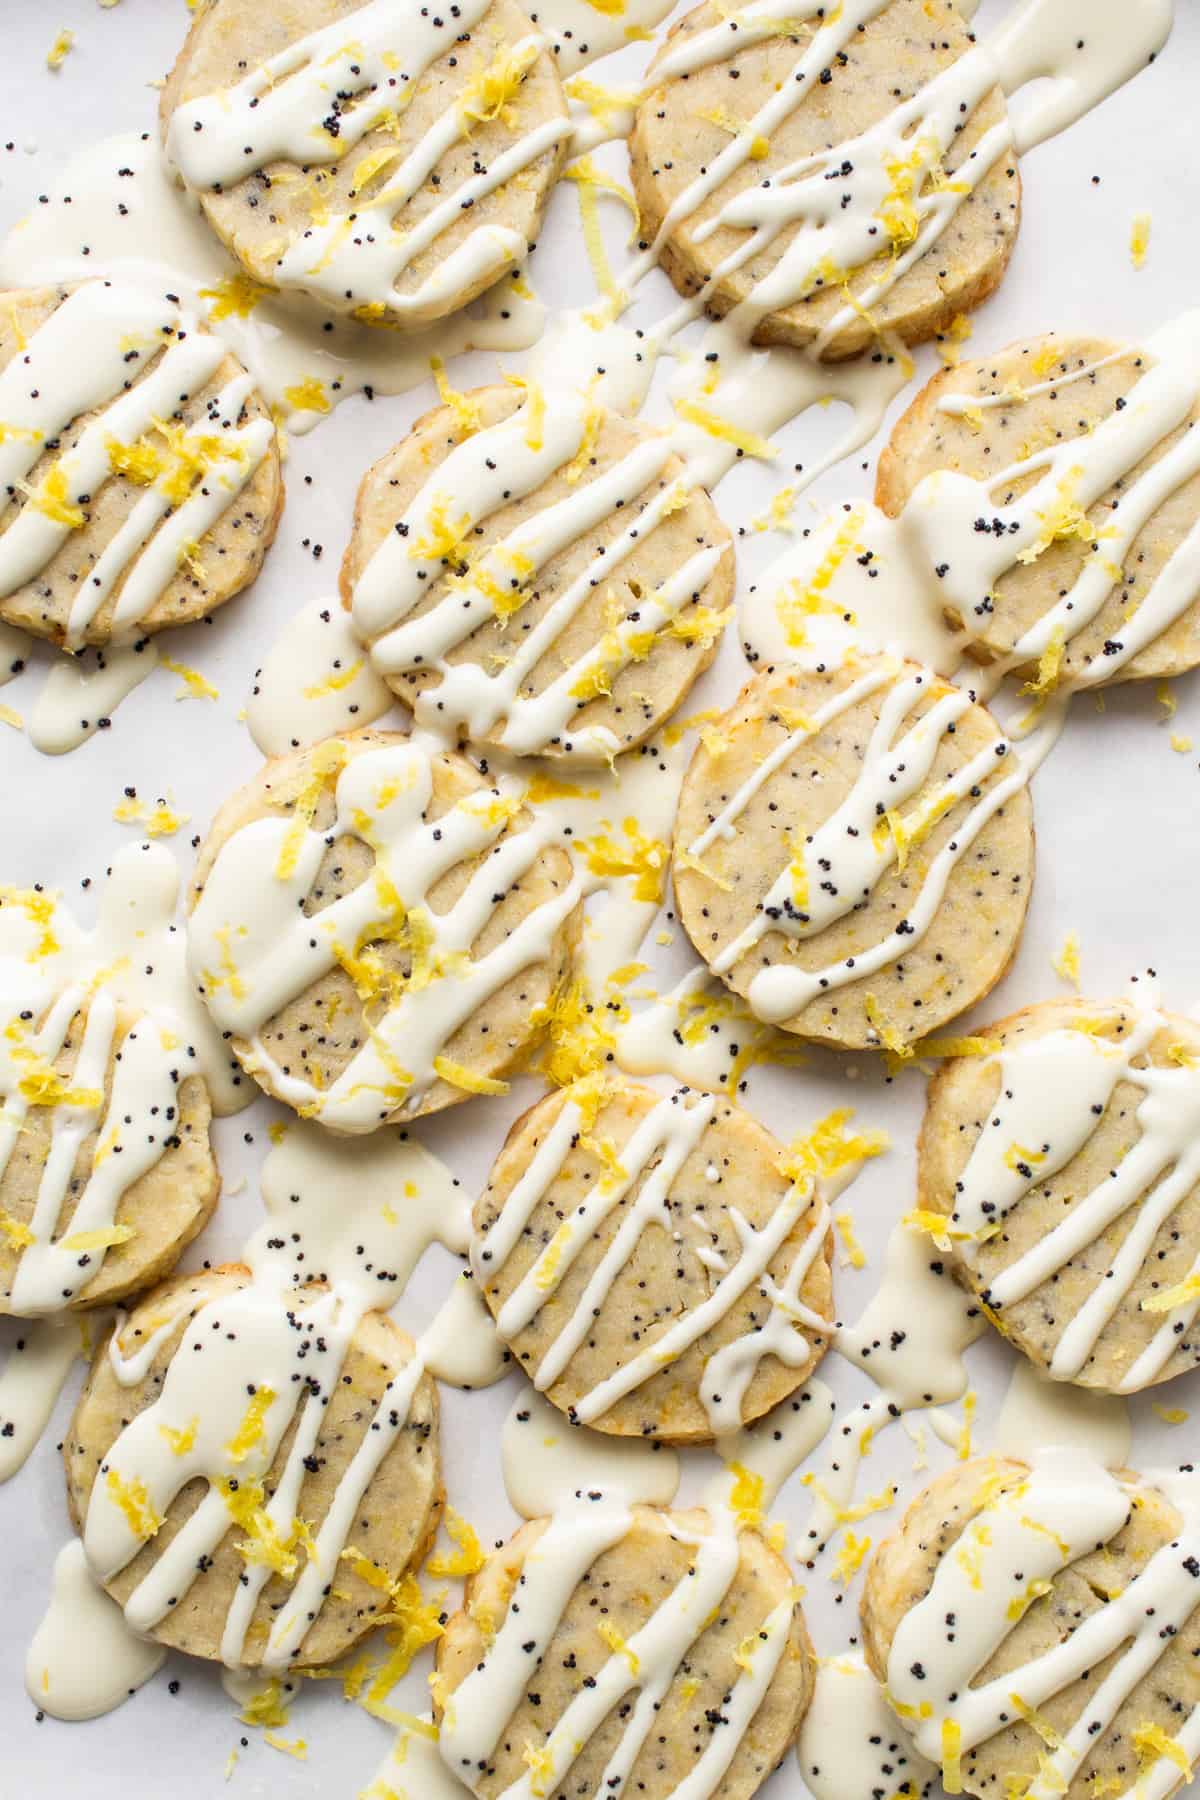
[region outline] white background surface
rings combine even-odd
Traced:
[[[262,579],[209,626],[174,635],[168,652],[197,667],[221,689],[218,703],[173,700],[179,681],[161,670],[116,713],[112,730],[60,761],[40,757],[23,737],[0,727],[0,881],[59,885],[89,919],[92,898],[79,890],[134,833],[111,818],[127,784],[151,801],[164,794],[193,821],[171,844],[187,873],[191,838],[260,759],[238,715],[255,669],[293,611],[317,593],[333,591],[358,476],[432,401],[430,384],[401,399],[351,402],[292,448],[286,514]],[[995,1016],[1062,990],[1049,961],[1069,928],[1081,936],[1084,991],[1098,998],[1119,989],[1131,971],[1153,965],[1170,1008],[1200,1006],[1196,879],[1200,808],[1200,694],[1195,677],[1175,683],[1179,714],[1167,727],[1148,687],[1111,690],[1102,716],[1089,698],[1077,702],[1064,739],[1034,783],[1039,859],[1029,923],[1012,972],[979,1016]],[[69,1414],[69,1397],[27,1467],[0,1495],[0,1796],[71,1794],[195,1800],[223,1793],[227,1752],[246,1735],[229,1793],[352,1800],[387,1750],[387,1729],[341,1699],[337,1683],[309,1684],[284,1735],[309,1741],[306,1765],[281,1756],[240,1725],[212,1670],[177,1657],[118,1714],[86,1725],[37,1724],[21,1684],[25,1648],[47,1598],[52,1557],[69,1532],[56,1444]],[[1199,300],[1196,222],[1200,209],[1196,76],[1200,68],[1200,3],[1178,0],[1175,33],[1157,64],[1070,132],[1024,159],[1025,221],[1002,290],[975,316],[970,354],[1052,328],[1135,337]],[[3,0],[1,7],[0,226],[7,230],[45,190],[67,154],[112,131],[153,127],[158,95],[147,84],[167,70],[188,26],[184,0],[124,0],[110,12],[91,0]],[[847,1197],[870,1256],[863,1273],[838,1269],[838,1316],[854,1319],[879,1280],[887,1229],[913,1202],[913,1145],[924,1089],[917,1073],[886,1084],[874,1059],[814,1056],[803,1071],[754,1070],[745,1100],[780,1136],[792,1136],[834,1105],[856,1104],[860,1123],[889,1130],[892,1151],[868,1168]],[[443,1445],[450,1498],[489,1540],[514,1524],[499,1478],[498,1427],[518,1388],[515,1375],[484,1396],[443,1390]],[[420,1136],[474,1189],[514,1117],[540,1090],[526,1079],[503,1101],[474,1100],[422,1126]],[[264,1102],[216,1129],[226,1187],[248,1176],[198,1249],[209,1256],[231,1252],[259,1218],[254,1177],[277,1109]],[[576,190],[560,186],[530,274],[550,303],[580,304],[594,297],[578,230]],[[732,524],[745,524],[833,424],[827,413],[780,434],[786,453],[777,470],[746,464],[720,488],[719,507]],[[855,1606],[820,1568],[806,1578],[808,1621],[821,1651],[842,1649],[855,1628]],[[980,1401],[975,1443],[985,1448],[1014,1357],[992,1338],[968,1354]],[[1195,1450],[1199,1419],[1170,1431],[1144,1403],[1135,1406],[1135,1462],[1181,1461]],[[451,1260],[437,1250],[421,1266],[397,1315],[418,1330],[446,1292]],[[893,1476],[912,1494],[912,1445],[899,1429],[880,1440],[863,1475],[872,1492]],[[745,672],[733,635],[690,707],[730,699]],[[871,469],[845,463],[815,492],[822,501],[870,492]],[[739,543],[739,591],[783,540],[757,536]],[[868,1391],[862,1379],[831,1355],[820,1373],[851,1406]],[[1144,210],[1154,219],[1148,264],[1135,273],[1128,254],[1132,218]],[[792,1800],[806,1792],[792,1757],[763,1791],[764,1800]],[[60,24],[74,28],[77,46],[57,75],[44,58]],[[1157,1392],[1169,1405],[1200,1408],[1200,1375]],[[645,51],[600,66],[598,79],[629,86]],[[478,356],[450,369],[457,386],[492,376],[496,359]],[[806,1494],[794,1483],[776,1510],[797,1531],[806,1516]],[[28,715],[41,672],[32,672],[3,695]],[[983,0],[977,29],[1004,16],[1009,0]],[[1185,757],[1170,751],[1170,731],[1193,734],[1199,748]],[[422,1706],[425,1660],[410,1684],[399,1704]],[[617,266],[624,215],[604,207]],[[697,1485],[707,1459],[687,1457],[684,1492]],[[664,966],[681,973],[689,957],[681,935]],[[652,277],[647,308],[662,310],[666,284]],[[922,351],[923,377],[939,365]],[[621,171],[622,148],[603,159]],[[303,544],[325,547],[319,563]]]

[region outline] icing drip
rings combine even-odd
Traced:
[[[188,315],[166,300],[156,301],[129,287],[87,283],[69,295],[0,374],[0,414],[6,428],[0,450],[0,487],[11,497],[51,445],[82,415],[101,408],[70,448],[57,457],[0,534],[0,595],[10,595],[42,572],[88,516],[87,505],[115,470],[114,457],[131,449],[210,383],[226,353],[219,339],[196,330]],[[237,424],[253,386],[249,376],[231,382],[206,404],[203,428],[188,427],[159,478],[153,480],[93,566],[70,611],[65,641],[68,649],[80,649],[97,612],[115,595],[111,629],[117,637],[132,635],[175,575],[184,554],[205,537],[253,475],[273,441],[274,427],[267,418]]]
[[[0,1482],[9,1480],[23,1465],[42,1434],[73,1367],[74,1361],[84,1351],[80,1320],[47,1318],[19,1325],[19,1333],[9,1345],[0,1379]]]
[[[291,619],[255,677],[253,694],[246,711],[251,737],[264,756],[280,755],[340,731],[367,726],[384,715],[393,704],[393,695],[365,655],[339,600],[322,597],[309,602]]]
[[[1015,1670],[978,1683],[978,1673],[1002,1647],[1033,1593],[1119,1532],[1129,1518],[1135,1490],[1074,1451],[1041,1451],[1024,1479],[994,1496],[963,1531],[956,1554],[940,1557],[929,1593],[900,1620],[888,1658],[888,1692],[924,1756],[952,1764],[999,1731],[1012,1716],[1014,1676],[1024,1705],[1036,1711],[1087,1673],[1111,1664],[1091,1686],[1076,1722],[1050,1744],[1024,1794],[1032,1800],[1063,1794],[1136,1685],[1150,1675],[1169,1641],[1188,1621],[1197,1603],[1190,1571],[1200,1547],[1200,1518],[1193,1475],[1166,1477],[1160,1485],[1184,1516],[1178,1538],[1158,1550],[1126,1586],[1090,1616],[1073,1619],[1072,1633]],[[1179,1785],[1180,1764],[1157,1753],[1140,1774],[1131,1770],[1120,1795],[1163,1800]],[[1200,1707],[1193,1708],[1173,1737],[1189,1764],[1200,1752]],[[948,1615],[957,1621],[953,1633],[944,1628]]]
[[[930,1800],[937,1771],[910,1744],[859,1651],[820,1660],[813,1699],[798,1737],[797,1754],[803,1779],[814,1800],[878,1800],[878,1796],[904,1796],[906,1800]]]
[[[159,1670],[167,1654],[161,1646],[141,1640],[129,1629],[120,1609],[96,1583],[87,1565],[82,1544],[73,1539],[55,1557],[51,1603],[28,1648],[24,1679],[29,1697],[41,1711],[63,1720],[87,1720],[111,1711]]]
[[[1131,1424],[1128,1402],[1117,1396],[1093,1392],[1049,1379],[1023,1358],[1017,1358],[996,1423],[994,1447],[998,1453],[1021,1459],[1042,1448],[1075,1446],[1108,1469],[1120,1469],[1128,1465],[1131,1445]]]
[[[1138,1005],[1128,1032],[1118,1040],[1067,1027],[1010,1046],[994,1059],[1000,1073],[1000,1092],[959,1180],[948,1229],[967,1268],[979,1268],[978,1249],[1031,1192],[1067,1166],[1092,1138],[1121,1082],[1142,1092],[1135,1114],[1139,1135],[1129,1152],[1100,1185],[1078,1199],[1057,1225],[989,1281],[984,1299],[999,1312],[1032,1294],[1136,1207],[1136,1215],[1107,1272],[1067,1323],[1051,1357],[1051,1376],[1071,1381],[1082,1373],[1100,1338],[1141,1274],[1159,1231],[1200,1178],[1200,1072],[1186,1065],[1163,1068],[1136,1065],[1169,1021],[1151,1007]],[[1200,1309],[1200,1261],[1198,1257],[1177,1291],[1176,1304],[1162,1307],[1162,1323],[1122,1376],[1118,1390],[1130,1394],[1160,1377]],[[1152,1309],[1171,1295],[1152,1295]]]
[[[290,1103],[342,1131],[371,1131],[391,1111],[411,1108],[440,1075],[436,1064],[449,1037],[514,976],[549,956],[555,935],[580,901],[578,882],[533,908],[499,945],[479,956],[471,950],[502,895],[532,869],[550,837],[536,822],[503,835],[523,796],[515,783],[503,777],[494,789],[461,799],[433,824],[424,822],[433,791],[430,752],[411,743],[364,752],[345,761],[336,782],[336,819],[328,834],[306,827],[303,816],[262,818],[236,832],[218,854],[188,927],[191,968],[219,1027],[249,1041],[254,1064],[270,1071],[273,1088]],[[325,1091],[280,1068],[260,1035],[267,1022],[315,981],[391,930],[413,932],[414,914],[425,939],[427,980],[407,979],[388,1000],[365,1042]],[[347,834],[369,844],[376,856],[374,876],[311,918],[298,909],[315,881],[328,844]],[[449,870],[486,851],[491,852],[449,909],[435,914],[426,903],[431,888]]]
[[[86,652],[79,656],[56,658],[48,673],[29,724],[30,741],[42,754],[61,755],[75,749],[108,724],[116,707],[151,674],[159,662],[159,649],[152,640],[143,640],[133,645]]]
[[[756,1231],[732,1205],[728,1210],[741,1252],[731,1265],[718,1255],[709,1265],[718,1278],[703,1302],[673,1317],[669,1327],[573,1403],[571,1417],[584,1425],[603,1418],[615,1403],[675,1361],[718,1324],[752,1285],[771,1303],[768,1320],[707,1358],[700,1393],[714,1436],[739,1427],[745,1395],[764,1358],[772,1355],[791,1368],[802,1368],[814,1360],[814,1346],[795,1326],[822,1337],[829,1323],[798,1300],[803,1282],[824,1244],[829,1218],[826,1190],[810,1173],[798,1174],[764,1226]],[[581,1253],[613,1214],[623,1208],[620,1225],[569,1316],[530,1374],[536,1388],[543,1391],[560,1381],[651,1224],[677,1236],[671,1193],[686,1161],[696,1153],[713,1116],[716,1102],[683,1089],[659,1102],[638,1124],[620,1151],[620,1172],[604,1178],[560,1228],[503,1303],[496,1323],[506,1341],[531,1324],[562,1285]],[[471,1260],[480,1282],[502,1270],[561,1171],[576,1139],[589,1130],[586,1098],[570,1095],[489,1228],[474,1243]],[[807,1233],[781,1281],[769,1276],[769,1265],[805,1217]],[[696,1253],[705,1261],[713,1254],[702,1245]],[[846,1180],[860,1165],[852,1161]]]
[[[370,132],[396,121],[419,81],[489,10],[491,0],[463,0],[451,20],[429,8],[397,7],[394,0],[373,0],[353,13],[352,40],[342,19],[298,39],[231,88],[184,103],[170,116],[167,153],[193,191],[225,191],[280,159],[303,168],[340,162]],[[570,119],[558,115],[534,126],[448,193],[437,192],[435,202],[407,230],[398,230],[393,221],[425,186],[440,160],[469,134],[475,120],[465,97],[444,110],[405,156],[366,157],[353,176],[358,197],[353,209],[313,223],[287,246],[274,265],[278,283],[340,301],[353,294],[363,308],[381,307],[419,322],[448,308],[457,292],[495,280],[528,253],[522,233],[492,223],[477,227],[408,295],[396,291],[400,278],[468,208],[521,174],[571,133]],[[536,34],[505,50],[512,65],[526,73],[545,46]]]

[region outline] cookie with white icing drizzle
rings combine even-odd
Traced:
[[[0,975],[0,1314],[37,1315],[117,1300],[165,1276],[211,1216],[221,1184],[209,1141],[210,1107],[205,1083],[189,1060],[188,1047],[162,1021],[79,986],[58,992],[46,1005],[22,978],[28,972],[13,962]]]
[[[1034,843],[1027,771],[989,713],[964,691],[917,665],[879,655],[849,660],[835,669],[768,668],[751,680],[696,753],[684,781],[673,844],[673,876],[680,919],[702,959],[762,1017],[792,1032],[839,1047],[900,1049],[934,1030],[984,996],[1005,971],[1020,936],[1031,886]]]
[[[275,532],[284,501],[279,450],[270,413],[236,357],[172,298],[99,280],[81,286],[10,290],[0,300],[0,620],[73,649],[122,642],[209,615],[255,579]]]
[[[198,857],[189,930],[189,965],[209,1010],[245,1067],[269,1093],[333,1129],[357,1133],[443,1108],[475,1092],[496,1092],[532,1049],[567,966],[582,914],[580,885],[547,823],[524,805],[525,785],[503,775],[492,784],[456,753],[434,753],[398,735],[363,731],[274,759],[220,810]]]
[[[477,1796],[598,1794],[616,1788],[654,1800],[680,1795],[689,1800],[751,1800],[789,1749],[812,1694],[815,1663],[789,1570],[756,1530],[734,1531],[701,1509],[683,1512],[636,1506],[610,1526],[600,1494],[594,1512],[529,1522],[468,1581],[465,1609],[452,1616],[438,1645],[434,1689],[443,1758]],[[474,1744],[487,1747],[481,1759],[469,1755]]]
[[[957,1466],[931,1483],[911,1505],[897,1533],[878,1548],[869,1567],[861,1607],[867,1661],[922,1752],[941,1765],[948,1793],[1023,1796],[1023,1800],[1164,1799],[1183,1785],[1200,1747],[1200,1701],[1195,1670],[1200,1647],[1200,1518],[1194,1473],[1145,1478],[1124,1470],[1112,1475],[1077,1450],[1041,1452],[1032,1464],[988,1458]]]
[[[846,0],[837,6],[760,0],[734,15],[706,0],[676,25],[651,64],[631,143],[632,170],[647,239],[660,239],[662,266],[684,296],[700,295],[711,312],[735,315],[760,342],[813,343],[831,359],[857,354],[888,329],[912,344],[926,340],[987,297],[1004,274],[1019,223],[1020,181],[998,73],[951,0]]]
[[[249,1270],[235,1264],[169,1281],[146,1296],[97,1354],[63,1447],[70,1510],[94,1572],[137,1630],[190,1654],[268,1671],[327,1664],[365,1635],[389,1608],[388,1590],[432,1540],[442,1502],[436,1385],[424,1372],[412,1387],[413,1341],[386,1316],[350,1307],[332,1291],[314,1286],[298,1295],[250,1282]]]
[[[424,721],[521,754],[543,753],[598,764],[645,741],[680,702],[715,654],[734,587],[732,540],[705,491],[687,482],[683,464],[665,436],[618,415],[585,390],[582,386],[485,387],[460,395],[417,421],[410,435],[369,470],[360,489],[341,588],[376,667]]]
[[[930,1084],[917,1171],[924,1225],[947,1249],[959,1278],[987,1304],[992,1321],[1027,1356],[1058,1379],[1125,1394],[1188,1371],[1200,1361],[1200,1025],[1149,1005],[1064,999],[1038,1004],[978,1032],[989,1054],[949,1061]]]
[[[831,1234],[828,1207],[800,1173],[789,1173],[785,1148],[741,1108],[685,1088],[665,1097],[622,1077],[605,1083],[587,1080],[541,1101],[514,1124],[474,1211],[473,1266],[501,1335],[539,1388],[569,1416],[607,1432],[679,1442],[704,1441],[758,1418],[810,1377],[825,1350],[832,1325]]]
[[[1047,335],[944,371],[931,381],[897,423],[879,462],[876,501],[885,513],[912,523],[915,554],[928,560],[943,607],[978,660],[1038,667],[1039,690],[1175,675],[1200,663],[1200,315],[1192,312],[1131,346],[1089,336]]]
[[[167,155],[220,238],[255,280],[283,289],[299,289],[333,311],[400,328],[424,326],[457,311],[526,257],[538,234],[546,199],[557,177],[569,128],[565,101],[551,50],[513,0],[463,0],[446,12],[403,0],[288,0],[265,9],[255,0],[210,0],[201,8],[161,96],[160,118]]]

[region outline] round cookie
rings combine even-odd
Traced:
[[[523,1063],[542,1029],[538,1023],[567,968],[582,909],[568,854],[541,834],[516,782],[492,785],[459,755],[428,752],[398,735],[364,730],[274,759],[219,811],[199,854],[190,898],[189,963],[204,1001],[243,1065],[268,1092],[332,1129],[358,1132],[441,1109],[475,1092],[488,1092]]]
[[[1051,1452],[1033,1466],[991,1457],[956,1466],[933,1481],[911,1504],[897,1533],[880,1545],[869,1565],[860,1609],[867,1662],[917,1743],[948,1769],[948,1790],[984,1797],[1031,1788],[1071,1800],[1143,1790],[1166,1796],[1185,1780],[1178,1763],[1182,1739],[1194,1754],[1195,1661],[1200,1645],[1194,1553],[1197,1519],[1194,1492],[1181,1503],[1128,1470],[1112,1476],[1077,1453]]]
[[[0,499],[0,620],[71,649],[128,641],[211,614],[255,579],[276,529],[284,501],[280,456],[271,414],[235,356],[171,298],[100,281],[0,293]]]
[[[810,1378],[826,1347],[832,1322],[831,1232],[819,1203],[809,1204],[783,1171],[784,1148],[741,1108],[682,1089],[664,1099],[650,1088],[620,1078],[550,1094],[515,1122],[473,1212],[475,1239],[472,1258],[481,1291],[507,1345],[549,1399],[569,1416],[616,1435],[699,1443],[761,1416]],[[792,1292],[807,1316],[783,1331],[784,1362],[771,1349],[772,1292]],[[722,1283],[738,1284],[742,1256],[759,1272],[738,1295]],[[768,1236],[765,1249],[738,1236],[742,1224]],[[771,1254],[770,1233],[781,1241]]]
[[[70,1515],[107,1590],[159,1643],[215,1660],[247,1575],[266,1576],[233,1658],[240,1667],[279,1666],[270,1641],[272,1628],[287,1629],[289,1605],[357,1453],[368,1439],[381,1395],[412,1359],[413,1341],[384,1315],[373,1311],[360,1317],[343,1358],[331,1329],[330,1292],[319,1288],[276,1294],[249,1286],[249,1270],[231,1265],[178,1278],[156,1289],[119,1326],[115,1358],[107,1341],[96,1356],[63,1447]],[[422,1374],[405,1418],[390,1438],[346,1529],[321,1546],[326,1568],[290,1660],[307,1668],[332,1662],[388,1615],[389,1590],[432,1542],[442,1501],[436,1384]],[[289,1392],[306,1399],[293,1410],[268,1469],[259,1469],[265,1382],[279,1338],[297,1340],[311,1351],[299,1364],[305,1380]],[[303,1465],[285,1531],[263,1517],[304,1426],[308,1396],[322,1404],[317,1434]],[[109,1495],[140,1527],[124,1548],[137,1551],[117,1569],[97,1569],[111,1531]],[[197,1537],[201,1512],[212,1504],[219,1510],[214,1532]],[[163,1454],[170,1503],[153,1511]],[[157,1611],[148,1597],[157,1588],[163,1610],[158,1617],[136,1618],[140,1604]],[[163,1522],[145,1538],[146,1509]]]
[[[844,1048],[905,1048],[978,1001],[1004,973],[1021,933],[1033,874],[1033,827],[1025,777],[988,711],[926,669],[886,657],[864,657],[829,671],[770,666],[754,677],[693,757],[683,786],[672,848],[678,916],[702,959],[762,1017],[798,1035]]]
[[[116,1301],[162,1278],[211,1217],[221,1184],[209,1141],[210,1107],[204,1080],[187,1071],[187,1048],[153,1016],[112,1004],[101,989],[89,997],[78,987],[33,1010],[6,991],[0,1006],[7,1024],[0,1036],[0,1222],[0,1313],[30,1316]]]
[[[1188,1281],[1200,1259],[1200,1156],[1193,1155],[1200,1094],[1200,1026],[1185,1018],[1118,1003],[1095,1003],[1073,998],[1037,1004],[978,1032],[996,1050],[985,1057],[946,1062],[930,1084],[919,1148],[918,1193],[933,1235],[945,1216],[951,1262],[960,1280],[984,1301],[993,1322],[1030,1360],[1059,1378],[1106,1391],[1130,1392],[1185,1372],[1200,1362],[1200,1336],[1193,1325],[1200,1301],[1182,1293],[1174,1307],[1161,1302]]]
[[[509,0],[465,0],[448,14],[347,0],[210,0],[200,8],[161,96],[160,123],[168,156],[217,235],[254,279],[274,287],[299,289],[335,312],[406,330],[426,326],[462,308],[526,256],[536,240],[548,194],[558,176],[568,132],[567,110],[553,57],[523,11]]]
[[[531,1556],[554,1522],[533,1520],[491,1555],[467,1585],[465,1609],[452,1616],[437,1646],[435,1706],[443,1722],[465,1703],[472,1671],[488,1672],[499,1655],[524,1653],[513,1638],[517,1594],[537,1644],[522,1687],[517,1670],[515,1708],[497,1721],[500,1735],[482,1770],[456,1765],[452,1735],[442,1722],[442,1755],[474,1794],[492,1800],[523,1777],[576,1696],[586,1693],[604,1668],[653,1617],[697,1562],[697,1549],[715,1530],[705,1511],[669,1512],[638,1505],[623,1536],[594,1559],[572,1592],[551,1602],[548,1631],[535,1605],[546,1582],[546,1564]],[[812,1694],[816,1662],[784,1561],[752,1530],[737,1535],[738,1562],[730,1585],[714,1616],[694,1619],[694,1634],[679,1666],[640,1670],[642,1695],[657,1673],[668,1682],[647,1732],[629,1694],[583,1741],[555,1793],[599,1793],[617,1755],[632,1760],[627,1790],[649,1800],[665,1800],[678,1791],[714,1741],[719,1749],[725,1732],[738,1734],[724,1775],[704,1790],[728,1800],[751,1800],[790,1748]],[[748,1725],[737,1714],[737,1689],[768,1617],[791,1600],[791,1620],[780,1658]],[[623,1684],[636,1689],[637,1674]]]
[[[928,340],[989,295],[1007,267],[1019,223],[1020,185],[1015,150],[996,141],[1007,114],[1000,90],[981,91],[966,57],[974,40],[952,0],[895,0],[857,25],[850,4],[802,21],[774,20],[764,30],[706,0],[678,22],[651,63],[631,142],[632,173],[647,242],[663,231],[660,263],[682,295],[704,292],[706,306],[720,316],[741,307],[757,341],[818,346],[830,360],[856,355],[889,330],[911,344]],[[972,160],[990,134],[993,148],[978,179]],[[956,195],[954,178],[977,181],[972,192]]]
[[[735,582],[731,538],[704,489],[682,487],[683,465],[659,434],[581,396],[547,392],[544,420],[524,428],[529,403],[512,386],[490,386],[460,396],[420,418],[407,438],[370,468],[359,490],[353,534],[342,567],[341,590],[377,666],[399,697],[489,746],[600,764],[648,739],[714,658]],[[566,420],[567,407],[580,428],[561,430],[561,454],[537,454]],[[550,553],[541,558],[526,551],[541,531]],[[483,460],[482,469],[459,470],[463,457]],[[429,517],[446,527],[440,543]],[[629,534],[628,554],[613,553]],[[491,472],[496,493],[482,488]],[[430,543],[423,558],[412,545]]]
[[[1137,509],[1132,489],[1200,426],[1200,398],[1183,422],[1163,431],[1144,455],[1135,435],[1144,428],[1134,390],[1158,364],[1150,350],[1093,337],[1049,334],[938,373],[899,419],[879,460],[875,501],[891,518],[899,516],[924,478],[945,470],[980,483],[980,506],[1007,507],[1030,490],[1040,473],[1035,458],[1076,439],[1085,455],[1098,426],[1113,428],[1122,413],[1132,446],[1094,504],[1063,515],[1061,534],[1018,561],[1017,553],[971,604],[954,605],[942,584],[944,602],[978,660],[1038,661],[1016,653],[1018,644],[1075,586],[1095,547],[1103,551],[1123,507]],[[1111,554],[1108,593],[1092,618],[1065,631],[1053,672],[1058,686],[1087,677],[1089,685],[1178,675],[1200,663],[1200,596],[1194,579],[1163,629],[1133,655],[1114,659],[1134,612],[1147,601],[1170,561],[1200,520],[1200,472],[1174,482],[1149,513],[1127,549]],[[1069,502],[1072,468],[1066,469],[1064,499]]]

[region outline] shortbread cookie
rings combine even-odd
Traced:
[[[211,1216],[221,1184],[209,1142],[210,1104],[203,1079],[190,1072],[187,1047],[161,1020],[114,1003],[101,986],[89,996],[84,987],[63,990],[47,1001],[39,994],[36,973],[13,963],[0,978],[0,1313],[36,1315],[117,1300],[163,1277]]]
[[[468,1584],[466,1609],[452,1616],[438,1645],[434,1701],[441,1715],[441,1751],[450,1768],[477,1795],[493,1800],[534,1771],[545,1795],[601,1794],[617,1770],[629,1770],[625,1791],[652,1800],[685,1792],[751,1800],[790,1748],[812,1694],[815,1661],[787,1566],[755,1531],[724,1532],[702,1510],[667,1512],[640,1506],[611,1525],[598,1494],[595,1514],[533,1521],[492,1554]]]
[[[805,1037],[848,1048],[881,1047],[901,1051],[985,995],[1005,971],[1023,927],[1033,870],[1033,829],[1026,770],[986,709],[925,668],[880,656],[859,659],[828,672],[770,667],[752,679],[694,756],[683,785],[674,838],[673,873],[680,919],[703,960],[764,1019]]]
[[[440,1109],[476,1092],[495,1092],[531,1050],[568,961],[581,916],[581,897],[567,854],[522,803],[524,785],[504,776],[491,785],[457,754],[433,754],[397,735],[363,731],[274,759],[219,811],[198,858],[189,926],[189,962],[199,990],[238,1058],[268,1092],[332,1129],[359,1132]]]
[[[667,1097],[620,1077],[601,1086],[592,1079],[547,1097],[514,1124],[473,1213],[475,1272],[503,1339],[548,1398],[574,1419],[619,1435],[699,1442],[760,1417],[809,1378],[826,1348],[832,1321],[829,1214],[810,1186],[786,1174],[784,1147],[740,1107],[683,1088]]]
[[[170,1281],[147,1296],[97,1355],[63,1448],[70,1510],[93,1569],[137,1630],[193,1655],[266,1670],[330,1663],[389,1612],[389,1589],[432,1540],[441,1503],[435,1384],[423,1373],[413,1386],[413,1341],[384,1315],[372,1311],[359,1319],[347,1349],[338,1322],[345,1300],[320,1287],[279,1293],[249,1281],[249,1270],[231,1266]]]
[[[342,0],[209,0],[202,5],[161,97],[160,118],[167,155],[218,235],[254,279],[276,287],[301,289],[328,308],[372,322],[410,328],[429,324],[461,308],[528,255],[537,235],[548,193],[557,178],[569,129],[565,100],[550,49],[513,0],[463,0],[451,9]]]
[[[893,0],[880,11],[847,3],[795,20],[782,8],[755,8],[760,17],[730,14],[715,0],[705,0],[679,22],[652,61],[630,148],[645,239],[660,238],[662,266],[683,295],[702,293],[711,312],[734,312],[759,341],[816,346],[828,359],[851,357],[891,330],[912,344],[926,340],[987,297],[1003,275],[1019,227],[1020,181],[1006,126],[1006,103],[985,62],[971,55],[972,37],[952,0]]]
[[[79,286],[13,290],[0,295],[0,491],[0,619],[72,649],[130,640],[210,614],[254,580],[273,537],[284,501],[279,452],[270,413],[235,356],[170,297],[97,280]]]
[[[419,420],[409,436],[370,469],[359,492],[353,534],[342,569],[342,592],[379,671],[420,716],[497,747],[599,763],[648,739],[713,659],[734,589],[731,539],[704,490],[685,486],[683,464],[663,435],[624,419],[581,390],[495,386],[460,395]]]
[[[1169,1796],[1181,1786],[1200,1746],[1195,1665],[1200,1652],[1200,1511],[1194,1474],[1163,1478],[1165,1490],[1128,1471],[1111,1475],[1078,1451],[1042,1453],[1031,1469],[1019,1462],[985,1459],[958,1466],[935,1480],[911,1505],[897,1534],[880,1546],[869,1567],[861,1608],[866,1658],[921,1751],[943,1766],[946,1790],[984,1797],[1024,1793],[1088,1800],[1102,1794]]]
[[[898,422],[879,463],[876,502],[895,517],[907,508],[943,607],[966,634],[965,642],[980,660],[1038,666],[1038,691],[1176,674],[1200,663],[1200,324],[1189,314],[1133,347],[1094,337],[1053,335],[1016,344],[982,360],[962,363],[933,379]]]
[[[1200,1361],[1200,1143],[1200,1025],[1146,1006],[1065,999],[1034,1006],[979,1032],[990,1053],[948,1062],[930,1085],[919,1158],[920,1202],[928,1229],[948,1247],[957,1274],[986,1304],[994,1323],[1034,1362],[1058,1378],[1115,1392],[1131,1392],[1191,1369]]]

